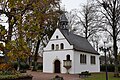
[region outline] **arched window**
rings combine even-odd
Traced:
[[[56,39],[58,39],[58,35],[57,34]]]
[[[66,58],[68,60],[70,60],[70,55],[67,55]]]
[[[54,44],[52,44],[51,47],[52,50],[54,50]]]
[[[56,50],[59,50],[59,46],[60,45],[56,44]]]
[[[64,49],[64,45],[65,44],[61,43],[61,49]]]

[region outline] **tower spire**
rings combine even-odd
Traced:
[[[60,28],[63,29],[67,29],[68,21],[67,17],[66,19],[65,10],[62,15],[60,17]]]

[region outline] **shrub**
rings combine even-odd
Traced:
[[[31,66],[34,66],[35,64],[35,62],[32,62]]]
[[[111,64],[110,64],[106,66],[108,67],[107,68],[108,72],[114,72],[115,66]],[[100,71],[106,71],[106,69],[105,65],[101,65],[100,67]],[[118,67],[118,71],[120,71],[120,64]]]
[[[29,65],[23,62],[20,62],[20,69],[23,70],[29,69]],[[18,62],[14,62],[13,65],[13,66],[15,69],[16,70],[17,70],[18,64]]]
[[[9,64],[4,63],[0,64],[0,71],[3,71],[8,70],[12,67],[11,66],[10,64]]]
[[[3,71],[1,75],[11,75],[13,73],[10,71],[4,71],[4,73]]]
[[[18,64],[18,62],[14,62],[12,63],[13,67],[13,69],[14,67],[16,71],[17,70]]]
[[[29,65],[23,62],[21,62],[20,65],[20,69],[24,70],[29,69]]]
[[[31,75],[23,74],[25,75],[21,74],[16,74],[14,75],[3,75],[1,76],[0,74],[0,80],[32,80],[32,76]]]
[[[43,70],[43,65],[42,64],[38,64],[37,67],[38,70]]]
[[[4,75],[2,76],[7,75],[13,75],[18,74],[20,73],[14,70],[7,70],[9,71],[5,70],[7,71],[0,71],[0,75]]]
[[[114,65],[109,65],[111,64],[107,65],[107,71],[110,72],[114,72]],[[105,65],[101,65],[100,67],[100,71],[106,71],[106,66]]]

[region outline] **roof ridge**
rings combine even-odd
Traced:
[[[86,38],[80,35],[75,34],[71,32],[70,33],[72,34],[79,37],[86,39]]]
[[[67,30],[68,32],[76,36],[86,39],[86,38],[80,35],[75,34],[70,31]],[[64,29],[59,29],[62,30]]]

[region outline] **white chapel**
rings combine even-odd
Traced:
[[[51,38],[47,45],[44,49],[43,56],[43,72],[48,73],[65,73],[76,74],[84,71],[95,72],[100,72],[100,65],[99,56],[100,56],[98,52],[94,49],[88,41],[88,40],[83,37],[77,35],[70,32],[69,31],[67,28],[68,21],[65,15],[66,14],[63,14],[60,19],[60,28],[57,28]]]

